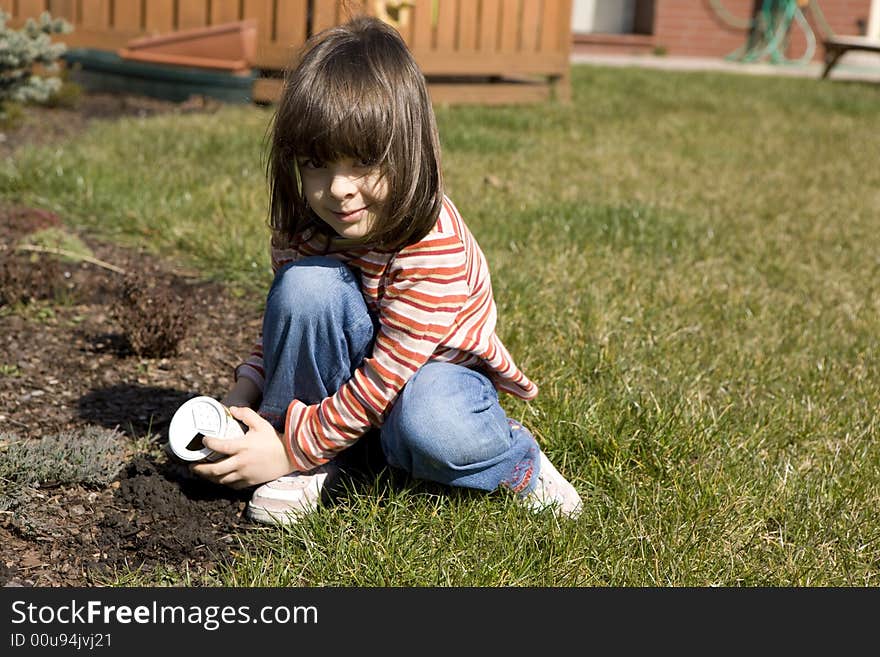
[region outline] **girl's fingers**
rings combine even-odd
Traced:
[[[190,466],[192,472],[217,483],[221,483],[220,480],[236,472],[237,464],[231,456],[214,463],[198,463]],[[214,439],[222,443],[223,439]]]
[[[266,420],[250,407],[240,406],[229,407],[230,412],[234,418],[243,422],[250,429],[255,429],[260,424],[266,422]]]
[[[243,447],[243,440],[239,438],[221,438],[206,436],[202,440],[203,445],[216,452],[227,456],[236,454]]]
[[[216,483],[234,488],[235,489],[241,488],[242,486],[241,476],[236,472],[232,472],[228,474],[220,477],[216,481]]]
[[[234,489],[242,489],[249,485],[242,474],[239,470],[239,465],[235,459],[231,457],[214,463],[199,463],[191,465],[190,470],[197,475],[210,481],[216,484],[228,486]]]

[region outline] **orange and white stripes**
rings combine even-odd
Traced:
[[[379,329],[373,352],[349,380],[335,394],[310,407],[295,399],[289,406],[285,426],[285,445],[296,468],[306,471],[329,460],[339,451],[351,445],[369,428],[380,425],[409,378],[430,359],[479,367],[490,375],[498,389],[526,400],[536,397],[538,387],[521,372],[495,332],[497,318],[488,267],[482,251],[451,201],[446,199],[434,230],[422,240],[395,253],[343,246],[326,254],[318,241],[304,241],[297,249],[273,242],[272,261],[274,271],[289,261],[320,253],[341,260],[359,274],[361,289],[368,307],[379,317]],[[257,343],[249,358],[236,371],[236,376],[247,376],[263,386],[262,343]]]

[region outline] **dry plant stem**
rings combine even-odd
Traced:
[[[16,247],[16,250],[52,254],[71,258],[77,260],[84,261],[120,274],[126,274],[125,270],[117,266],[87,255],[79,254],[62,249],[41,246],[29,244],[23,244]]]
[[[28,424],[20,422],[9,417],[4,414],[0,416],[3,422],[10,423],[26,429],[30,428]],[[0,451],[9,444],[8,443],[0,440]]]

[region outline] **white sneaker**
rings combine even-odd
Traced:
[[[558,517],[576,518],[582,511],[582,501],[577,491],[558,471],[541,450],[539,472],[535,488],[523,497],[523,504],[535,511],[542,511],[549,508]]]
[[[321,501],[322,491],[333,482],[339,473],[339,467],[331,461],[306,473],[292,473],[262,485],[255,490],[247,507],[247,517],[255,522],[284,525],[296,523],[302,516],[317,509]]]

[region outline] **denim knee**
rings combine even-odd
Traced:
[[[383,447],[390,462],[411,471],[417,461],[455,468],[493,460],[508,449],[512,440],[506,415],[499,405],[497,392],[489,379],[479,373],[457,365],[439,362],[430,362],[421,368],[407,383],[390,412],[382,431]]]
[[[305,318],[310,321],[321,317],[330,309],[346,303],[346,299],[356,293],[353,301],[359,303],[362,299],[357,280],[352,272],[344,263],[329,257],[313,256],[285,265],[277,271],[267,299],[266,312],[277,316]]]
[[[263,321],[263,357],[266,380],[261,409],[270,414],[283,414],[293,398],[308,404],[314,404],[335,393],[342,384],[347,381],[369,352],[375,336],[375,320],[364,300],[357,278],[345,264],[331,258],[315,257],[289,264],[279,269],[268,295]]]

